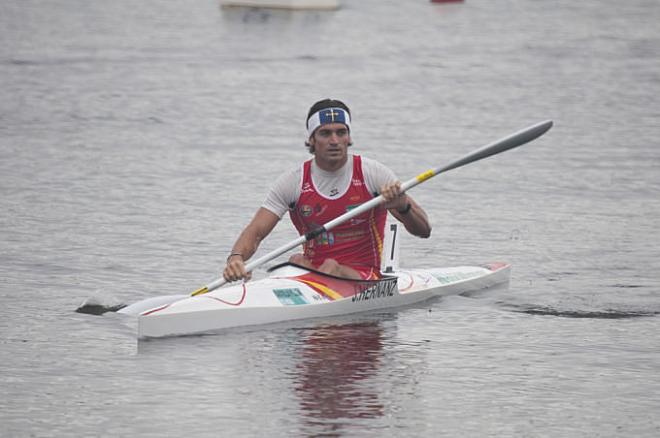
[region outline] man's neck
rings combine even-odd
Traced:
[[[334,172],[342,168],[348,161],[348,156],[345,156],[342,160],[336,161],[319,160],[316,156],[314,160],[317,167],[327,172]]]

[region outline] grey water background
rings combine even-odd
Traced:
[[[656,436],[660,435],[660,254],[658,232],[660,209],[660,3],[648,0],[508,1],[473,0],[449,5],[424,1],[345,0],[336,12],[292,12],[220,8],[214,0],[126,1],[2,0],[0,12],[0,436],[560,436],[565,437]],[[553,118],[556,126],[536,142],[430,180],[410,193],[426,208],[435,228],[429,240],[405,239],[401,264],[412,268],[509,261],[513,266],[510,288],[441,300],[398,311],[230,331],[220,335],[137,342],[135,322],[112,312],[99,317],[74,312],[89,297],[107,304],[130,303],[153,295],[187,293],[216,278],[234,240],[280,172],[310,157],[303,146],[305,113],[312,102],[325,97],[343,98],[354,111],[354,152],[373,157],[392,167],[404,180],[535,122]],[[295,235],[287,218],[262,246],[261,253],[290,241]]]

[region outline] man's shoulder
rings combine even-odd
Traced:
[[[364,173],[365,172],[376,172],[391,171],[391,169],[385,165],[378,161],[372,158],[364,156],[360,156]]]
[[[361,157],[362,165],[362,173],[369,192],[378,192],[382,186],[386,184],[397,180],[396,176],[390,168],[378,161],[367,157]]]
[[[262,206],[280,217],[286,212],[291,204],[296,202],[299,195],[302,167],[300,166],[286,170],[273,182],[264,202]]]

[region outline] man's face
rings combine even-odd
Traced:
[[[331,163],[342,162],[346,160],[347,154],[347,149],[350,143],[350,134],[348,128],[343,123],[331,123],[320,126],[315,132],[310,140],[310,144],[314,147],[314,151],[317,161]]]

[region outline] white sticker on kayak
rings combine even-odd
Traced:
[[[302,293],[298,288],[289,288],[285,289],[273,289],[273,292],[281,303],[284,305],[295,305],[308,304],[308,302]]]
[[[441,275],[443,274],[436,274],[434,275],[437,279],[439,281],[443,284],[447,284],[461,281],[481,276],[484,274],[480,271],[470,271],[468,272],[458,272],[447,274]]]

